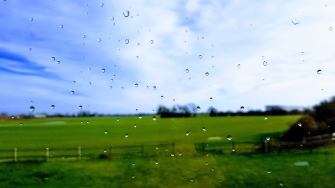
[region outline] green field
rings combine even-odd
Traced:
[[[145,116],[141,119],[134,117],[122,117],[117,121],[118,117],[60,118],[21,120],[13,120],[0,122],[0,150],[9,152],[0,152],[3,158],[7,157],[13,159],[13,148],[17,148],[17,153],[18,162],[0,163],[0,187],[144,187],[280,187],[280,181],[284,187],[333,187],[332,179],[335,174],[335,153],[333,147],[314,149],[312,154],[305,150],[289,151],[280,153],[272,152],[264,154],[252,151],[239,151],[239,143],[257,143],[269,136],[273,138],[280,135],[289,128],[290,124],[298,120],[299,116],[271,116],[266,120],[262,117],[212,117],[201,116],[194,118],[158,119],[154,122],[151,117]],[[219,143],[221,148],[228,147],[227,151],[219,152],[197,152],[197,143],[206,142],[206,148]],[[31,160],[29,162],[22,160],[24,155],[40,156],[45,157],[46,146],[53,155],[48,162]],[[114,152],[124,153],[123,156],[110,159],[97,159],[105,147],[108,151],[112,146]],[[133,145],[144,145],[144,152],[151,155],[126,155],[135,151],[139,148],[122,148],[118,150],[116,146],[131,146]],[[76,150],[79,145],[82,149],[82,158],[88,155],[90,160],[78,160],[67,156],[76,156]],[[294,162],[307,161],[308,166],[296,166]],[[231,152],[231,145],[232,141],[236,143],[236,152]],[[227,135],[232,135],[233,141],[227,140]],[[222,138],[222,140],[208,140],[213,137]],[[176,145],[172,152],[171,143]],[[73,148],[73,150],[62,150],[65,148]],[[159,145],[167,143],[166,147]],[[202,131],[204,126],[207,131]],[[109,134],[104,134],[106,129]],[[126,139],[125,134],[130,135]],[[136,129],[133,124],[137,124]],[[186,137],[186,132],[190,133]],[[175,156],[171,156],[174,151]]]

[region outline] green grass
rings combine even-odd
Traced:
[[[0,151],[8,150],[8,152],[0,152],[1,156],[13,159],[13,148],[17,148],[19,162],[0,163],[0,187],[280,187],[279,181],[286,187],[333,187],[333,178],[335,174],[335,155],[333,147],[314,149],[312,154],[307,150],[293,150],[279,153],[273,152],[263,154],[251,151],[239,150],[243,146],[237,144],[242,143],[249,147],[248,142],[256,143],[268,136],[275,137],[280,135],[289,128],[290,124],[298,120],[300,116],[270,116],[267,121],[260,117],[216,117],[212,118],[201,116],[194,118],[158,119],[154,122],[151,117],[145,116],[141,120],[136,117],[120,117],[120,121],[116,121],[117,117],[37,119],[27,120],[13,120],[0,123]],[[128,155],[137,152],[141,153],[141,147],[129,148],[119,148],[113,147],[113,153],[123,153],[123,156],[110,159],[98,159],[104,148],[110,149],[109,146],[120,146],[143,145],[145,157],[138,155]],[[77,146],[82,146],[83,159],[88,155],[91,160],[76,160]],[[54,157],[50,157],[50,162],[40,162],[45,159],[45,147],[49,147]],[[231,142],[226,139],[227,135],[231,135],[235,143],[236,153],[231,153]],[[40,156],[40,158],[32,157],[30,161],[20,161],[20,157],[24,155]],[[307,161],[309,166],[295,166],[294,163],[300,161]],[[206,142],[206,153],[197,152],[202,146],[201,142]],[[208,152],[212,149],[225,147],[229,149],[219,152]],[[207,140],[211,137],[223,137],[220,142]],[[174,149],[175,157],[169,155],[173,152],[171,142],[175,143]],[[30,151],[31,153],[23,152],[24,149],[39,149]],[[74,148],[72,150],[65,151],[61,148]],[[51,124],[61,121],[65,124]],[[166,147],[158,145],[163,143],[167,143]],[[190,132],[189,137],[185,135],[186,131]],[[108,135],[103,133],[108,129]],[[65,161],[60,157],[65,155]],[[21,121],[23,126],[18,126]],[[132,125],[137,124],[137,129]],[[271,173],[266,172],[271,168]],[[127,132],[129,137],[125,138]],[[154,164],[157,159],[158,164]],[[205,127],[206,131],[201,130]]]

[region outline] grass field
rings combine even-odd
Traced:
[[[92,160],[78,160],[74,161],[62,160],[52,160],[45,162],[39,161],[0,163],[0,187],[125,187],[278,187],[282,185],[286,187],[333,187],[333,178],[335,174],[335,153],[333,147],[315,149],[312,154],[305,150],[297,151],[283,152],[279,155],[275,152],[263,154],[254,152],[235,152],[211,153],[188,155],[186,151],[196,153],[194,143],[205,142],[211,144],[210,137],[222,137],[221,143],[232,143],[225,138],[230,134],[235,142],[258,142],[268,136],[275,137],[287,130],[290,124],[298,120],[300,116],[276,116],[270,117],[266,120],[262,117],[209,117],[201,116],[194,118],[158,119],[154,122],[151,117],[145,116],[141,119],[134,117],[121,117],[118,122],[117,117],[36,119],[28,120],[14,120],[0,122],[0,150],[9,150],[18,149],[18,158],[20,158],[20,150],[29,149],[36,149],[37,155],[45,156],[45,148],[49,147],[51,152],[57,153],[57,149],[83,147],[83,157],[87,154],[84,148],[99,148]],[[158,155],[142,157],[127,156],[111,159],[97,159],[103,152],[102,148],[113,146],[148,145],[152,146],[172,142],[176,144],[176,153],[174,157],[167,155]],[[294,162],[307,161],[308,166],[296,166]],[[159,151],[164,152],[166,148],[159,148]],[[129,148],[126,152],[132,152],[133,148]],[[181,157],[177,154],[182,151]],[[204,126],[207,131],[202,131]],[[106,129],[109,134],[104,134]],[[125,134],[130,135],[126,139]],[[186,137],[186,132],[190,133]],[[8,154],[12,157],[13,153]]]

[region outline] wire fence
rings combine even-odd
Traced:
[[[266,140],[257,143],[251,142],[233,142],[235,141],[223,142],[193,143],[174,143],[150,145],[113,146],[105,147],[84,147],[80,146],[73,148],[52,148],[30,149],[24,149],[16,148],[5,150],[0,150],[0,162],[32,161],[39,161],[80,160],[97,159],[99,158],[104,159],[108,159],[130,157],[142,157],[165,156],[186,156],[207,155],[211,153],[223,154],[230,153],[245,153],[256,152],[261,153],[276,152],[279,154],[284,151],[294,151],[301,150],[311,152],[314,148],[323,146],[334,147],[333,140],[314,139],[310,139],[306,141],[282,142],[276,142],[265,139]]]

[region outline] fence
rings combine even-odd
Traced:
[[[321,146],[333,146],[333,141],[328,142],[312,139],[308,141],[294,142],[276,142],[265,139],[265,140],[257,143],[249,142],[238,142],[230,141],[226,142],[180,143],[177,144],[173,143],[168,144],[146,145],[120,146],[116,146],[87,148],[79,146],[75,148],[55,148],[33,149],[23,149],[15,148],[11,150],[0,150],[0,162],[27,161],[31,160],[38,161],[79,160],[103,158],[111,158],[109,159],[124,157],[141,157],[164,156],[185,156],[203,155],[211,153],[223,153],[246,152],[260,152],[264,153],[276,151],[278,154],[283,151],[302,150],[307,150],[311,153],[313,148]]]

